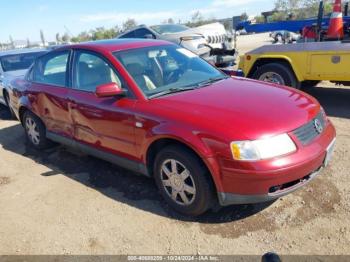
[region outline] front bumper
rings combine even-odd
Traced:
[[[222,169],[223,185],[223,189],[218,194],[219,203],[223,206],[238,204],[248,204],[272,201],[286,195],[291,193],[304,186],[314,179],[322,170],[328,164],[333,153],[335,142],[335,128],[330,124],[325,132],[322,136],[300,152],[283,158],[267,162],[270,167],[262,170],[238,172],[230,168],[226,168]],[[282,163],[281,169],[272,169],[272,163],[277,164]],[[295,164],[283,168],[283,163],[289,161]]]
[[[289,194],[295,191],[304,186],[313,180],[320,172],[323,168],[323,166],[317,170],[306,176],[298,180],[292,181],[286,184],[285,182],[286,188],[273,193],[269,193],[260,195],[243,195],[227,193],[221,193],[223,192],[218,193],[218,197],[220,205],[223,206],[233,205],[240,204],[252,204],[272,201]],[[289,183],[292,186],[288,186]]]

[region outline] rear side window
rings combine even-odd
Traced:
[[[135,37],[138,38],[146,38],[147,35],[151,35],[153,38],[154,36],[151,31],[148,30],[144,28],[140,28],[140,29],[135,30]]]
[[[127,33],[124,35],[118,38],[135,38],[135,31],[130,31],[132,32]]]
[[[69,55],[69,51],[64,51],[58,52],[51,53],[40,58],[36,62],[34,70],[33,79],[36,82],[41,83],[49,85],[62,86],[66,86],[67,78],[67,68]]]
[[[36,58],[37,57],[44,53],[42,52],[31,52],[33,53],[29,53],[10,55],[5,56],[1,58],[0,57],[0,62],[4,72],[22,70],[28,69]]]

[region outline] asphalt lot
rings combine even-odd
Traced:
[[[74,152],[61,146],[42,152],[33,149],[26,144],[22,127],[15,121],[9,120],[9,114],[5,108],[0,106],[0,254],[176,254],[260,254],[272,250],[282,254],[350,254],[350,174],[350,87],[337,87],[328,83],[321,83],[319,87],[306,89],[308,93],[316,97],[324,107],[337,129],[337,144],[333,160],[328,168],[323,171],[321,175],[305,188],[272,203],[265,204],[228,207],[216,213],[211,212],[193,220],[177,215],[161,199],[152,180],[139,176],[100,160]],[[241,53],[264,43],[268,40],[266,35],[240,36],[238,43]]]

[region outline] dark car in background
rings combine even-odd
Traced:
[[[213,23],[193,28],[192,28],[179,24],[165,24],[149,26],[145,25],[140,25],[119,35],[118,38],[137,38],[165,40],[179,45],[202,57],[209,62],[219,67],[226,67],[231,65],[235,62],[236,56],[236,51],[234,48],[233,40],[232,36],[228,33],[223,25],[219,23]]]
[[[28,69],[32,64],[35,59],[39,56],[46,53],[49,50],[41,49],[20,49],[16,50],[12,50],[0,52],[0,103],[10,108],[10,95],[11,89],[10,82],[14,79],[19,77],[24,76]]]

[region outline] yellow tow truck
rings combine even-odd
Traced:
[[[350,85],[350,41],[335,41],[333,42],[313,42],[282,45],[266,45],[251,51],[240,57],[239,69],[243,71],[244,75],[249,78],[290,86],[296,88],[300,88],[303,86],[315,86],[321,81],[330,81],[339,84]]]

